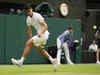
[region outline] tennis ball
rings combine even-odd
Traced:
[[[97,26],[95,25],[94,24],[93,29],[97,29]]]

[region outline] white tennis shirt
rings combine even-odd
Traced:
[[[31,25],[35,28],[37,32],[41,32],[42,30],[42,25],[41,27],[40,22],[43,22],[44,20],[44,19],[39,13],[33,12],[33,16],[32,17],[28,16],[26,20],[27,25]]]

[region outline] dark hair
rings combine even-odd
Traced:
[[[72,27],[68,27],[68,30],[74,29]]]
[[[29,3],[25,5],[24,8],[26,10],[27,10],[32,8],[32,4],[30,3]]]

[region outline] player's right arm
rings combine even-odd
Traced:
[[[31,25],[28,25],[27,28],[28,38],[31,39],[32,38],[32,34]]]
[[[29,40],[30,39],[32,38],[32,34],[31,25],[31,21],[30,17],[27,17],[26,21],[27,25],[27,31]]]

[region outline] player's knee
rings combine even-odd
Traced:
[[[26,46],[31,46],[32,44],[32,40],[28,40],[26,43]]]
[[[41,47],[37,47],[40,53],[43,49]]]
[[[29,46],[30,45],[28,41],[26,42],[26,46]]]

